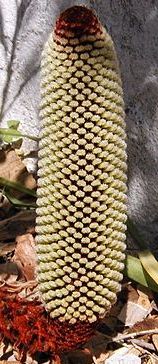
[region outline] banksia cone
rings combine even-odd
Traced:
[[[75,6],[62,13],[56,23],[54,34],[50,36],[44,50],[42,58],[41,103],[41,117],[42,121],[39,147],[37,216],[36,237],[38,260],[38,268],[37,277],[42,300],[51,317],[60,321],[62,331],[62,324],[74,325],[74,329],[79,322],[83,325],[85,321],[90,324],[104,317],[116,300],[116,296],[121,284],[125,245],[126,199],[126,151],[124,114],[121,82],[116,55],[113,42],[92,11],[82,6]]]
[[[21,353],[33,355],[40,351],[47,353],[53,359],[65,351],[75,349],[87,341],[93,335],[97,322],[105,316],[115,301],[122,277],[125,244],[126,216],[126,156],[125,129],[122,90],[117,60],[112,40],[91,10],[81,6],[75,6],[62,13],[56,23],[54,34],[50,36],[44,50],[42,59],[41,102],[41,133],[40,137],[38,171],[36,243],[38,256],[37,275],[41,301],[24,299],[2,287],[0,291],[0,337],[6,337]]]

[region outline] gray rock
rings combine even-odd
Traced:
[[[2,123],[5,127],[7,119],[17,119],[21,121],[20,127],[23,132],[37,136],[39,128],[38,108],[39,102],[39,73],[41,53],[44,44],[52,28],[58,14],[66,8],[75,4],[85,4],[95,9],[103,25],[107,28],[115,43],[120,63],[124,90],[127,120],[129,181],[129,214],[142,230],[147,238],[156,243],[158,232],[158,214],[157,210],[158,198],[158,114],[157,110],[158,100],[158,6],[157,0],[127,0],[91,0],[87,1],[49,0],[0,0],[0,100]],[[38,149],[35,142],[24,140],[22,148],[26,152]],[[27,158],[26,162],[29,170],[35,170],[35,165]]]

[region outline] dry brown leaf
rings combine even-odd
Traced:
[[[28,172],[24,164],[14,150],[10,150],[8,151],[1,151],[0,160],[0,177],[16,182],[20,182],[21,183],[26,187],[32,189],[36,187],[36,182],[32,175],[33,174],[28,173]],[[23,194],[20,192],[18,192],[18,196],[20,196]],[[16,195],[17,197],[17,192]]]
[[[11,262],[6,262],[8,263],[0,264],[0,285],[4,283],[3,282],[11,283],[15,283],[18,277],[19,273],[18,268],[16,264],[17,263]]]
[[[140,290],[137,290],[137,291],[139,295],[139,297],[137,303],[145,308],[151,312],[152,308],[152,305],[147,294],[144,292]]]
[[[141,364],[141,358],[136,355],[129,353],[129,348],[127,347],[122,347],[114,351],[112,355],[103,363],[105,364]]]
[[[156,315],[152,315],[152,316],[145,319],[141,322],[137,323],[131,328],[126,332],[129,333],[145,331],[153,330],[158,328],[158,316]],[[141,337],[144,338],[144,339],[148,337],[148,335],[145,335]]]
[[[129,345],[129,354],[134,354],[132,355],[140,356],[141,352],[139,349],[140,348],[133,347],[133,345]]]
[[[148,315],[152,310],[152,306],[148,297],[145,293],[139,290],[136,291],[133,287],[129,287],[128,298],[127,296],[127,301],[123,307],[119,315],[118,314],[118,319],[122,322],[127,326],[131,327],[138,322],[142,321],[142,320],[148,316]]]
[[[13,241],[16,237],[16,236],[21,234],[21,235],[27,232],[34,232],[35,220],[35,211],[21,211],[15,215],[4,220],[0,221],[0,241],[3,242],[7,240],[11,240]]]
[[[0,256],[2,257],[8,254],[9,253],[10,253],[15,250],[15,248],[16,244],[14,243],[0,243]]]
[[[17,244],[14,255],[13,260],[17,265],[22,275],[27,281],[36,279],[35,278],[36,261],[35,244],[34,239],[32,235],[30,234],[25,234],[27,235],[18,236],[16,240]]]
[[[127,300],[132,302],[134,303],[138,303],[139,296],[138,292],[135,288],[130,285],[128,287],[128,291]]]
[[[152,340],[155,347],[158,352],[158,334],[154,334],[153,336],[152,334]]]
[[[149,354],[144,362],[144,364],[158,364],[158,360],[155,359],[151,356]]]

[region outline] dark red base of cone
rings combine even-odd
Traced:
[[[77,349],[87,342],[94,333],[95,325],[88,322],[83,322],[79,321],[74,324],[70,324],[67,322],[61,322],[57,319],[51,319],[39,301],[30,301],[19,297],[14,293],[8,293],[6,289],[1,288],[0,293],[0,332],[1,338],[7,338],[14,347],[18,349],[21,354],[29,354],[32,356],[38,352],[42,352],[49,355],[52,358],[63,353],[64,352]]]

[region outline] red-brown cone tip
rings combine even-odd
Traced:
[[[66,36],[68,32],[71,32],[78,37],[84,35],[84,34],[88,34],[92,35],[98,33],[96,32],[101,32],[101,26],[98,20],[93,11],[89,9],[84,6],[74,6],[70,8],[69,8],[61,14],[56,23],[55,30],[55,34],[62,37]]]

